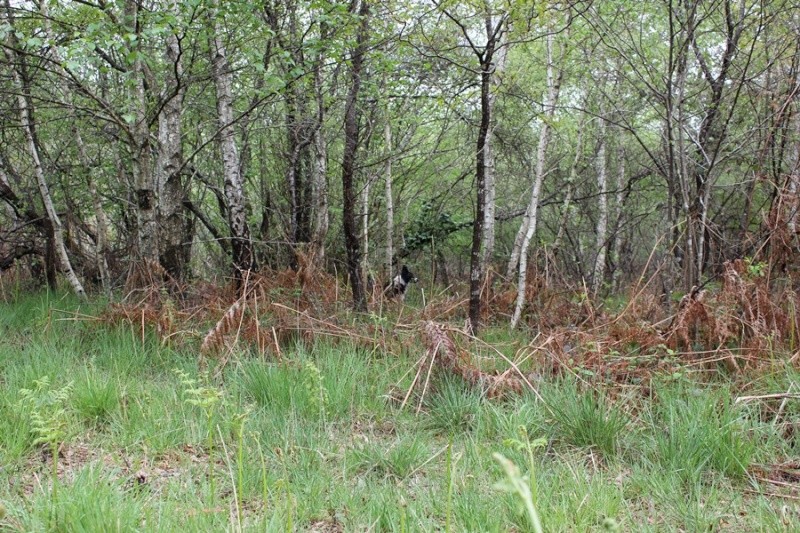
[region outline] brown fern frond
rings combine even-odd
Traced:
[[[444,326],[431,321],[425,321],[422,328],[427,350],[425,358],[428,365],[436,361],[439,367],[460,376],[467,383],[474,387],[480,388],[490,398],[497,398],[505,396],[508,392],[520,393],[524,390],[525,384],[521,378],[508,371],[501,374],[495,374],[484,371],[469,362],[464,354],[460,354],[454,342],[446,332]]]
[[[234,302],[227,310],[216,324],[205,336],[200,348],[201,353],[208,353],[221,347],[224,342],[224,337],[230,332],[238,328],[244,313],[246,306],[244,300],[240,299]]]

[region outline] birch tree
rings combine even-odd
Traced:
[[[144,51],[142,47],[142,36],[141,31],[143,26],[140,22],[140,3],[135,0],[125,0],[124,25],[128,34],[136,36],[130,51],[134,58],[131,72],[133,91],[131,102],[133,106],[130,151],[133,167],[137,222],[137,245],[139,259],[146,262],[157,263],[159,248],[158,239],[156,187],[153,173],[151,135],[147,110],[147,93],[145,77]]]
[[[13,82],[17,90],[17,101],[20,127],[24,134],[32,164],[37,186],[49,224],[49,238],[54,249],[59,266],[65,275],[72,289],[80,297],[84,299],[86,295],[82,284],[74,271],[64,243],[63,226],[54,205],[46,178],[34,129],[35,125],[34,109],[30,94],[30,85],[25,68],[24,60],[20,57],[16,57],[12,50],[20,48],[12,44],[4,48],[4,54],[9,64],[17,66],[11,70]],[[6,0],[5,6],[8,19],[13,29],[13,20],[8,0]],[[7,39],[13,39],[13,32],[9,32]]]
[[[476,197],[470,263],[469,314],[469,326],[472,333],[477,334],[480,325],[482,303],[481,299],[484,276],[485,257],[483,250],[486,238],[487,198],[487,171],[491,172],[491,163],[487,163],[487,159],[490,155],[487,149],[487,143],[491,133],[492,111],[493,104],[492,89],[496,57],[509,14],[502,11],[496,18],[484,11],[479,15],[485,26],[485,42],[481,43],[475,40],[468,23],[464,19],[470,19],[469,15],[462,18],[459,13],[450,9],[443,3],[437,3],[443,13],[458,29],[466,47],[477,60],[480,92],[480,113],[475,154]],[[462,66],[466,71],[475,72],[474,68]],[[493,191],[488,197],[493,199]],[[493,206],[488,209],[493,213]]]
[[[492,84],[495,90],[490,90],[487,105],[490,122],[484,148],[486,165],[485,174],[485,194],[484,231],[481,271],[486,272],[493,255],[495,247],[496,190],[495,172],[496,164],[496,154],[492,147],[493,143],[494,126],[496,121],[494,111],[500,84],[507,59],[509,46],[507,42],[509,31],[508,26],[510,22],[503,11],[499,17],[506,19],[505,23],[496,39],[496,58],[492,75]],[[495,27],[493,20],[496,15],[491,12],[487,6],[487,11],[485,15],[485,29],[487,41],[493,38]]]
[[[361,249],[356,217],[355,165],[359,138],[358,107],[364,61],[367,50],[369,26],[369,0],[357,0],[352,7],[352,12],[357,15],[359,22],[356,36],[355,45],[350,54],[350,84],[345,104],[344,127],[344,146],[342,164],[342,180],[343,202],[342,220],[347,260],[347,268],[353,295],[353,308],[357,311],[367,311],[367,305],[361,267]]]
[[[386,225],[385,262],[384,266],[387,277],[391,276],[393,272],[394,260],[394,207],[392,175],[392,142],[393,144],[391,123],[387,104],[386,109],[387,109],[384,124],[384,150],[385,162],[384,175],[386,214]]]
[[[155,169],[158,197],[158,216],[160,229],[159,254],[161,265],[176,279],[183,279],[189,261],[191,249],[191,225],[185,216],[184,202],[186,198],[182,176],[183,157],[182,142],[182,123],[183,101],[186,91],[183,68],[183,51],[179,37],[175,31],[171,31],[166,38],[164,57],[166,68],[165,82],[160,97],[162,104],[158,115],[157,152]],[[169,8],[176,17],[180,15],[178,2],[171,1]]]
[[[525,300],[527,276],[527,258],[529,245],[536,231],[538,207],[540,199],[542,184],[545,174],[546,157],[552,119],[554,117],[560,89],[560,84],[563,70],[556,72],[553,59],[554,36],[551,30],[546,37],[547,77],[547,95],[545,99],[544,114],[538,142],[536,165],[531,196],[517,236],[507,272],[510,278],[514,269],[518,266],[517,296],[511,320],[511,328],[516,327],[521,315]]]
[[[595,248],[596,252],[592,280],[592,291],[594,295],[598,294],[602,284],[605,272],[607,245],[608,207],[607,188],[607,165],[606,148],[607,142],[605,113],[601,110],[598,120],[598,148],[595,163],[598,197],[598,213],[595,231],[596,237],[596,243]]]
[[[240,161],[235,138],[232,87],[232,73],[228,62],[225,44],[223,38],[223,17],[219,10],[219,5],[215,0],[212,4],[212,12],[209,21],[212,25],[211,49],[212,53],[212,73],[216,96],[217,117],[219,126],[218,139],[222,160],[224,183],[224,192],[227,205],[228,224],[231,238],[231,247],[233,254],[233,275],[240,286],[245,272],[256,269],[256,262],[246,216],[244,185],[240,170]]]

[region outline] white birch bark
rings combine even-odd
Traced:
[[[232,77],[222,36],[222,18],[218,11],[219,2],[213,1],[210,17],[213,22],[213,35],[211,44],[212,58],[212,72],[215,88],[219,129],[218,138],[222,157],[224,181],[224,192],[228,206],[228,221],[232,242],[234,274],[237,280],[241,280],[242,272],[256,268],[249,228],[246,218],[246,212],[244,186],[240,170],[240,161],[235,139],[235,131],[233,125]]]
[[[552,246],[557,253],[559,250],[563,236],[566,231],[566,225],[569,219],[569,213],[575,189],[575,184],[577,180],[577,170],[582,156],[585,121],[581,120],[578,127],[578,133],[575,150],[575,156],[571,165],[567,183],[567,190],[562,205],[561,214],[561,218],[557,235]]]
[[[137,37],[133,50],[135,57],[132,72],[134,87],[131,100],[133,107],[134,122],[132,126],[132,134],[131,153],[137,212],[137,243],[139,259],[148,262],[158,262],[158,236],[156,195],[152,164],[150,133],[147,114],[147,106],[144,65],[141,48],[141,36]],[[138,26],[139,9],[137,0],[126,0],[125,7],[127,21],[130,33],[136,33]]]
[[[14,208],[8,201],[2,203],[3,209],[5,211],[5,215],[9,220],[13,221],[13,228],[16,229],[20,221]],[[11,190],[11,186],[8,177],[1,163],[0,166],[0,185],[2,185],[2,189]]]
[[[95,260],[101,280],[101,285],[105,294],[110,297],[111,293],[110,277],[106,255],[108,250],[108,226],[105,212],[104,212],[93,174],[94,167],[89,158],[79,128],[74,126],[73,131],[81,162],[87,171],[86,178],[92,202],[96,226]]]
[[[327,235],[329,224],[328,193],[327,164],[327,147],[322,126],[314,134],[315,161],[312,190],[314,213],[313,239],[316,260],[320,264],[324,262],[325,254],[325,240]]]
[[[165,85],[161,97],[166,99],[158,118],[158,148],[156,160],[156,181],[158,193],[158,216],[160,231],[159,239],[161,263],[170,274],[179,279],[183,276],[188,254],[186,239],[186,222],[183,203],[184,197],[183,183],[179,173],[182,163],[182,103],[185,92],[181,79],[183,72],[180,47],[177,36],[171,32],[167,37],[165,55],[168,71]],[[169,7],[174,12],[178,11],[177,4],[174,0]]]
[[[314,134],[314,146],[315,162],[313,166],[312,187],[312,202],[314,213],[312,232],[312,246],[317,264],[323,264],[325,256],[325,241],[329,226],[327,159],[327,146],[324,134],[324,97],[322,79],[322,58],[319,58],[315,67],[314,85],[317,103],[317,118],[319,125]]]
[[[696,224],[691,219],[690,207],[691,203],[690,182],[690,177],[685,129],[686,122],[685,115],[685,96],[687,72],[686,61],[684,57],[679,63],[675,85],[677,93],[674,100],[677,104],[673,107],[674,115],[672,122],[676,143],[675,152],[677,156],[677,175],[680,189],[683,213],[686,218],[685,233],[685,245],[683,259],[683,269],[684,287],[687,292],[692,288],[695,279],[694,266],[695,236]]]
[[[606,123],[604,114],[601,110],[597,132],[599,143],[596,159],[596,172],[598,192],[598,217],[595,230],[596,234],[596,243],[595,248],[596,252],[592,280],[592,293],[597,295],[602,285],[606,265],[608,210],[607,185],[606,136]]]
[[[497,98],[497,91],[490,91],[488,108],[490,119],[489,132],[487,136],[484,149],[485,157],[485,204],[483,230],[482,261],[481,272],[487,272],[487,268],[494,253],[495,245],[496,188],[496,164],[493,146],[493,136],[495,123],[494,110]],[[492,74],[492,83],[497,90],[502,80],[502,73],[505,68],[508,48],[504,41],[508,30],[507,26],[500,32],[495,45],[495,57],[494,70]],[[487,22],[486,26],[487,38],[491,38],[491,32],[494,26],[492,22],[492,16],[487,13]]]
[[[91,196],[96,228],[95,253],[95,261],[101,281],[101,285],[105,294],[110,297],[111,295],[110,277],[106,255],[108,248],[108,228],[106,216],[102,206],[93,174],[94,166],[90,159],[78,125],[74,105],[66,104],[69,108],[70,117],[73,123],[72,131],[76,144],[80,161],[86,172],[87,185]],[[65,68],[61,66],[63,62],[57,47],[53,47],[48,51],[53,60],[53,64],[58,66],[61,74],[59,84],[65,100],[69,92],[66,82],[69,76]],[[51,41],[55,41],[52,31],[47,2],[41,2],[40,6],[45,32]]]
[[[370,246],[369,233],[370,203],[370,194],[372,185],[378,175],[372,175],[367,178],[361,192],[361,234],[361,241],[362,257],[361,257],[363,277],[364,280],[368,279],[369,268],[369,244]]]
[[[520,227],[515,238],[515,241],[506,270],[506,278],[511,279],[519,265],[521,270],[521,257],[527,249],[536,227],[538,203],[545,172],[546,153],[548,146],[551,126],[559,96],[561,79],[563,71],[559,70],[556,76],[553,61],[553,35],[550,31],[546,37],[547,49],[547,93],[544,105],[544,116],[537,148],[537,156],[533,187],[531,194],[531,199],[528,205]]]
[[[546,39],[547,53],[547,82],[548,92],[545,104],[545,118],[543,122],[537,149],[537,160],[533,187],[530,200],[518,234],[522,235],[518,250],[515,241],[515,248],[512,252],[512,257],[507,272],[509,279],[513,274],[514,268],[519,264],[519,272],[516,303],[511,322],[511,327],[515,328],[520,318],[525,299],[528,249],[536,230],[538,205],[545,171],[546,152],[548,144],[551,119],[554,115],[560,87],[561,71],[556,77],[553,61],[553,33],[549,32]]]
[[[35,175],[38,189],[52,230],[53,245],[62,270],[75,293],[81,298],[86,298],[85,290],[73,269],[64,243],[63,228],[60,218],[54,206],[47,182],[33,131],[32,115],[26,95],[27,91],[19,74],[16,70],[12,68],[12,79],[17,89],[17,100],[20,116],[20,124],[25,136]],[[10,48],[4,48],[5,55],[11,65],[16,63]]]

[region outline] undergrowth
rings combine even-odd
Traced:
[[[415,310],[397,310],[383,322],[368,321],[354,337],[332,335],[348,327],[344,314],[319,326],[323,333],[310,338],[303,329],[314,322],[307,315],[291,336],[271,328],[265,348],[252,350],[227,335],[215,352],[197,353],[204,331],[191,342],[166,342],[154,325],[101,318],[109,311],[52,295],[27,297],[0,306],[0,456],[1,530],[137,531],[300,530],[485,531],[536,530],[536,517],[545,531],[788,530],[800,520],[798,504],[800,407],[792,396],[764,397],[798,389],[800,374],[787,360],[774,355],[769,366],[733,374],[725,365],[675,364],[674,348],[654,346],[650,353],[674,360],[667,366],[649,362],[646,350],[607,352],[607,346],[539,337],[522,346],[520,335],[491,330],[492,344],[483,344],[444,327],[429,331],[445,345],[433,346],[399,315]],[[41,418],[59,420],[46,440],[20,390],[36,391],[46,375],[52,379],[39,395],[73,384],[53,407],[36,403]],[[591,364],[600,351],[620,370],[618,359],[644,358],[649,379],[633,382]],[[574,363],[545,361],[547,354],[569,354]],[[516,383],[497,395],[497,383]],[[276,317],[263,313],[261,327]],[[562,351],[545,353],[542,343]]]

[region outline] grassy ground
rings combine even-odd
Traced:
[[[650,386],[608,389],[567,378],[548,378],[537,384],[539,393],[491,401],[456,380],[436,376],[419,410],[413,401],[402,410],[386,394],[392,390],[408,390],[419,353],[385,354],[340,341],[284,349],[283,363],[244,353],[231,357],[221,374],[210,378],[200,371],[196,352],[165,346],[130,326],[113,327],[75,318],[74,312],[98,315],[98,306],[80,306],[68,298],[39,295],[0,305],[0,530],[17,531],[364,531],[532,531],[520,497],[497,486],[507,477],[493,454],[501,453],[530,475],[531,496],[546,531],[797,531],[800,518],[797,484],[800,480],[800,452],[800,400],[734,402],[742,385],[726,377],[678,373],[657,377]],[[777,362],[772,370],[748,377],[748,394],[784,392],[800,383],[800,373]],[[497,330],[486,336],[501,345],[509,336]],[[58,447],[55,465],[50,451]]]

